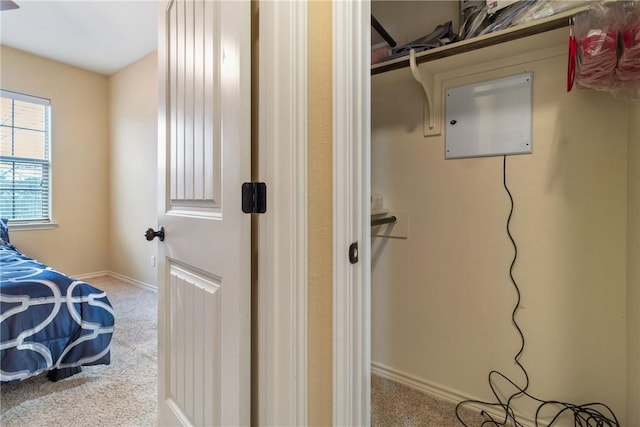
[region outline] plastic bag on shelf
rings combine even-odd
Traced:
[[[620,35],[621,44],[620,49],[620,54],[616,71],[616,78],[621,82],[626,82],[640,80],[640,6],[627,9],[624,15],[624,24],[621,30]]]
[[[460,0],[460,25],[469,18],[470,14],[479,9],[485,6],[487,2],[486,0]]]
[[[463,21],[460,27],[459,35],[461,39],[467,39],[476,36],[482,28],[481,26],[488,14],[488,8],[485,1],[480,2],[474,2],[466,7],[463,12]]]
[[[592,3],[590,0],[537,0],[534,4],[529,6],[525,11],[514,18],[513,25],[520,25],[532,21],[545,18],[565,11]]]
[[[466,39],[515,26],[557,14],[573,8],[579,7],[592,2],[591,0],[521,0],[517,2],[491,13],[487,2],[466,2],[461,14],[462,16],[462,24],[460,28],[460,39]]]
[[[614,86],[611,91],[616,98],[627,100],[640,100],[640,2],[633,2],[629,1],[621,4],[623,20],[623,24],[619,36],[619,53],[618,62],[615,73],[615,79]]]
[[[489,16],[487,22],[483,23],[484,27],[477,35],[482,35],[486,34],[513,26],[518,17],[526,13],[531,7],[535,6],[536,0],[524,0],[508,6]]]
[[[575,83],[580,87],[602,90],[611,89],[614,83],[618,54],[618,35],[621,20],[616,19],[620,8],[597,5],[588,12],[577,15],[575,20],[574,33],[578,45]]]
[[[532,4],[536,0],[524,0],[513,4],[499,10],[494,13],[489,13],[489,5],[486,3],[482,6],[477,5],[467,8],[466,18],[461,26],[460,35],[460,39],[467,39],[510,27],[514,18]]]
[[[452,43],[458,40],[457,35],[453,30],[452,20],[443,24],[437,25],[433,31],[427,35],[415,40],[409,42],[401,46],[391,49],[391,54],[382,59],[385,61],[408,55],[410,50],[412,49],[417,53]]]

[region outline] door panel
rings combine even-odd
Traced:
[[[221,343],[220,318],[220,292],[221,284],[219,278],[203,275],[199,272],[193,272],[181,266],[170,265],[171,321],[170,342],[171,354],[170,393],[169,397],[175,406],[181,410],[183,417],[190,419],[196,425],[220,425],[220,391],[218,385],[213,382],[205,382],[204,378],[220,378]]]
[[[159,167],[160,173],[158,226],[164,226],[165,240],[160,244],[158,266],[159,310],[159,383],[159,425],[248,425],[250,420],[250,217],[241,213],[241,184],[250,179],[250,3],[246,1],[179,0],[170,2],[161,9],[159,52],[160,105],[159,110]]]
[[[219,208],[219,198],[221,183],[221,172],[220,163],[221,143],[220,90],[219,86],[220,46],[215,41],[220,39],[221,28],[216,19],[221,14],[221,2],[202,1],[192,2],[174,2],[168,12],[170,21],[169,36],[170,51],[172,64],[168,74],[170,90],[169,104],[174,107],[171,111],[171,176],[170,181],[172,206],[199,206]],[[193,23],[187,31],[186,22]],[[171,31],[171,25],[175,25],[175,31]]]

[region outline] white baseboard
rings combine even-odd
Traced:
[[[106,271],[102,271],[84,274],[78,275],[72,275],[71,277],[79,280],[86,281],[87,279],[91,279],[99,277],[109,276],[109,271],[104,270]]]
[[[469,397],[464,395],[459,392],[450,389],[443,386],[431,383],[423,379],[394,369],[379,363],[372,362],[371,367],[371,373],[377,375],[416,390],[426,393],[432,394],[449,401],[455,403],[469,399]]]
[[[112,271],[107,270],[103,271],[71,276],[74,278],[80,280],[86,281],[86,280],[105,276],[114,278],[126,283],[129,284],[147,289],[157,291],[157,287],[135,279],[114,272]]]
[[[122,281],[129,284],[147,289],[157,291],[157,287],[153,285],[134,279],[128,277],[115,272],[109,271],[107,275],[114,278]]]
[[[371,367],[371,373],[424,393],[427,393],[451,402],[455,404],[468,400],[482,400],[475,397],[468,396],[456,391],[438,384],[435,384],[421,378],[394,369],[379,363],[372,362]],[[504,413],[492,408],[469,403],[465,407],[478,411],[484,411],[490,414],[497,419],[504,419]],[[525,426],[533,426],[535,423],[532,417],[516,412],[518,422]],[[546,425],[543,420],[537,425],[541,426]]]

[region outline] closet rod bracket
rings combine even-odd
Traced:
[[[426,98],[427,109],[428,117],[428,126],[430,130],[434,130],[434,112],[433,99],[429,85],[424,79],[420,73],[416,61],[416,54],[414,49],[410,49],[409,56],[409,63],[411,71],[413,77],[422,87],[424,91]]]

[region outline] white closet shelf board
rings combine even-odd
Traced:
[[[517,41],[514,48],[509,48],[509,52],[503,52],[501,57],[524,53],[531,49],[538,50],[542,47],[535,43],[531,44],[530,40],[546,40],[538,37],[551,32],[557,32],[560,28],[560,34],[564,34],[566,43],[568,39],[568,27],[570,18],[580,12],[588,10],[588,6],[583,6],[552,16],[513,27],[447,45],[416,54],[416,61],[418,65],[439,59],[460,56],[467,58],[476,55],[460,55],[464,53],[468,53],[486,48],[497,47],[494,51],[500,52],[508,42]],[[395,70],[409,67],[408,55],[403,57],[373,65],[371,69],[372,75],[384,73]],[[488,58],[485,60],[498,59],[500,58]],[[431,70],[435,72],[442,72],[437,70]]]
[[[496,63],[505,59],[523,55],[532,52],[555,48],[560,46],[568,48],[569,33],[568,28],[561,28],[537,34],[518,39],[469,51],[464,54],[442,57],[427,63],[423,63],[418,66],[421,71],[425,71],[433,75],[444,74],[465,74],[463,70],[476,67],[480,64]],[[376,83],[372,86],[373,96],[378,92],[386,93],[396,91],[401,79],[411,85],[415,85],[415,81],[412,76],[410,70],[406,68],[372,75],[372,82]]]

